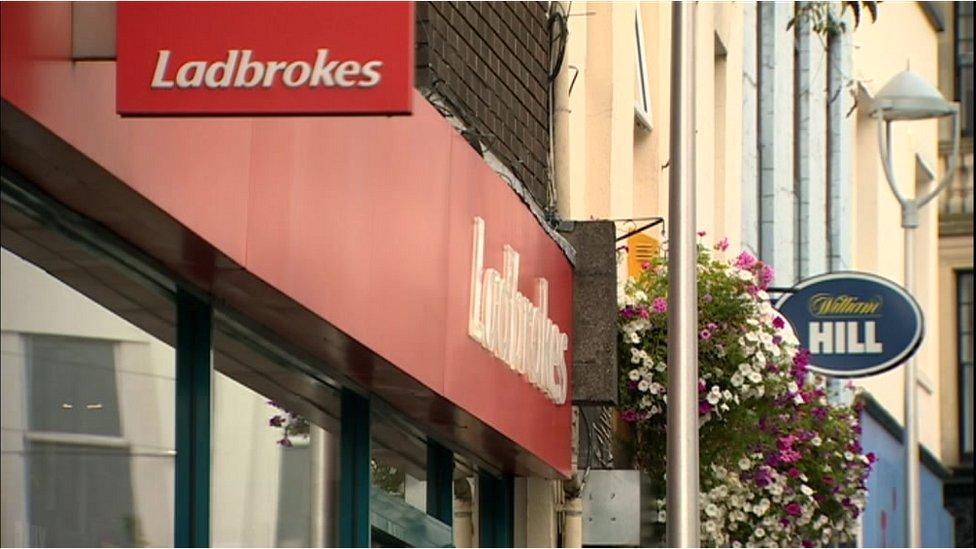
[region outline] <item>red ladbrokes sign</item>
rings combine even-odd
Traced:
[[[413,4],[408,2],[335,2],[324,3],[232,2],[140,3],[120,2],[117,9],[117,111],[123,115],[249,115],[384,114],[410,114],[413,80]]]

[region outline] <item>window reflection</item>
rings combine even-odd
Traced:
[[[0,463],[2,510],[0,517],[0,540],[3,546],[172,546],[173,510],[175,366],[173,349],[32,264],[3,249],[2,254],[2,362],[2,429]]]

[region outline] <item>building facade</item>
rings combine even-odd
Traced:
[[[672,5],[665,2],[575,2],[539,3],[419,2],[401,5],[411,34],[402,52],[411,114],[382,112],[358,116],[258,113],[221,115],[119,116],[116,101],[120,38],[133,35],[115,3],[2,4],[2,93],[2,545],[87,545],[346,546],[644,546],[661,543],[649,535],[648,484],[621,450],[616,432],[616,286],[667,239]],[[688,6],[693,22],[691,132],[698,226],[708,244],[724,238],[775,266],[778,289],[828,271],[861,270],[903,282],[899,206],[885,182],[870,99],[906,65],[962,106],[963,138],[953,184],[923,215],[916,239],[914,293],[926,317],[926,336],[918,355],[924,545],[971,545],[972,462],[972,3],[882,3],[876,20],[830,4],[844,32],[818,33],[798,14],[812,3],[721,2]],[[878,454],[860,538],[864,546],[903,546],[903,371],[856,380],[868,395],[862,445]],[[549,319],[566,344],[546,379],[532,377],[504,338],[484,336],[504,304]],[[928,121],[897,126],[894,172],[909,195],[922,191],[947,170],[949,127]],[[295,18],[367,28],[369,18],[344,20],[321,5]],[[846,385],[836,382],[835,398],[848,398]]]
[[[955,183],[923,213],[916,240],[914,294],[926,316],[926,338],[918,353],[924,544],[928,546],[965,545],[969,512],[959,512],[953,498],[972,500],[965,448],[971,383],[967,379],[971,256],[971,163],[965,129],[967,84],[960,78],[971,65],[971,30],[954,35],[948,17],[972,24],[967,5],[941,6],[919,2],[879,5],[876,21],[864,9],[857,24],[850,10],[833,4],[835,20],[846,24],[845,32],[819,34],[798,13],[811,4],[755,3],[704,3],[690,9],[695,25],[694,51],[687,57],[693,65],[693,134],[698,226],[707,244],[724,237],[776,267],[775,287],[788,288],[801,279],[830,271],[857,270],[878,274],[896,282],[904,281],[899,206],[887,184],[878,152],[876,121],[871,116],[871,98],[891,77],[908,67],[934,85],[941,83],[945,97],[961,105],[964,135]],[[665,222],[646,229],[648,219],[667,218],[669,161],[671,9],[666,3],[572,3],[565,69],[555,83],[554,106],[557,200],[563,219],[614,219],[618,236],[628,237],[636,228],[658,243],[667,239]],[[866,392],[869,404],[863,414],[864,446],[880,457],[868,483],[870,491],[861,537],[865,546],[903,545],[904,451],[902,445],[903,368],[876,376],[855,381]],[[897,125],[894,141],[895,175],[908,195],[923,191],[945,174],[948,128],[928,121]],[[599,431],[613,428],[602,408],[581,406],[580,461],[607,474],[590,473],[595,496],[621,488],[612,477],[630,464],[605,452],[594,459],[583,443],[602,439]],[[585,508],[584,542],[618,544],[605,511]],[[627,544],[648,543],[645,517]],[[835,382],[836,398],[847,398],[844,383]],[[619,279],[627,277],[628,262],[620,263]],[[627,493],[636,501],[642,496],[636,488]],[[593,520],[604,525],[586,530]]]
[[[3,352],[2,545],[431,546],[509,546],[537,543],[529,513],[541,499],[553,510],[549,479],[569,478],[572,471],[573,284],[577,250],[551,226],[549,12],[544,4],[311,4],[227,10],[219,5],[2,4],[3,242]],[[314,63],[287,59],[295,42],[319,48],[313,81],[343,83],[367,65],[326,64],[326,56],[374,46],[368,26],[391,16],[405,42],[374,64],[384,75],[399,74],[408,110],[359,116],[320,116],[287,110],[271,96],[308,81]],[[184,90],[233,82],[229,65],[282,56],[279,72],[264,64],[267,111],[253,111],[246,89],[223,90],[212,117],[193,110],[201,104],[177,98],[174,113],[158,118],[123,103],[126,75],[143,38],[171,40],[151,51],[153,90]],[[223,36],[274,22],[284,27],[330,29],[326,45],[295,29],[287,41],[219,46]],[[532,316],[531,329],[503,331],[503,308]],[[194,68],[193,48],[212,38],[224,52]],[[394,76],[354,91],[367,102]],[[249,63],[232,77],[248,83],[256,72]],[[165,34],[174,27],[202,29],[202,36]],[[545,534],[556,544],[555,514]]]

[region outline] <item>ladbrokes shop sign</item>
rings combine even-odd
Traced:
[[[843,272],[819,276],[803,281],[777,303],[777,308],[791,323],[801,344],[811,351],[811,368],[830,375],[844,377],[858,377],[881,373],[906,361],[917,349],[921,342],[924,330],[922,313],[916,301],[902,288],[889,280],[865,273]]]
[[[117,111],[123,115],[238,115],[409,114],[411,110],[413,63],[413,3],[376,2],[219,2],[136,3],[120,2],[117,9]]]

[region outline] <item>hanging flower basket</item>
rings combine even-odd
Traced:
[[[773,269],[745,251],[730,261],[724,256],[728,243],[724,239],[712,249],[698,245],[699,374],[698,391],[702,544],[713,546],[809,546],[849,544],[855,540],[858,516],[863,509],[866,495],[866,479],[875,456],[861,454],[858,399],[851,406],[829,402],[825,377],[808,373],[809,353],[801,347],[786,322],[772,309],[766,289],[773,279]],[[667,382],[667,310],[669,306],[666,255],[661,255],[643,266],[642,275],[625,283],[619,296],[620,418],[633,426],[636,462],[655,482],[658,533],[664,534]]]

